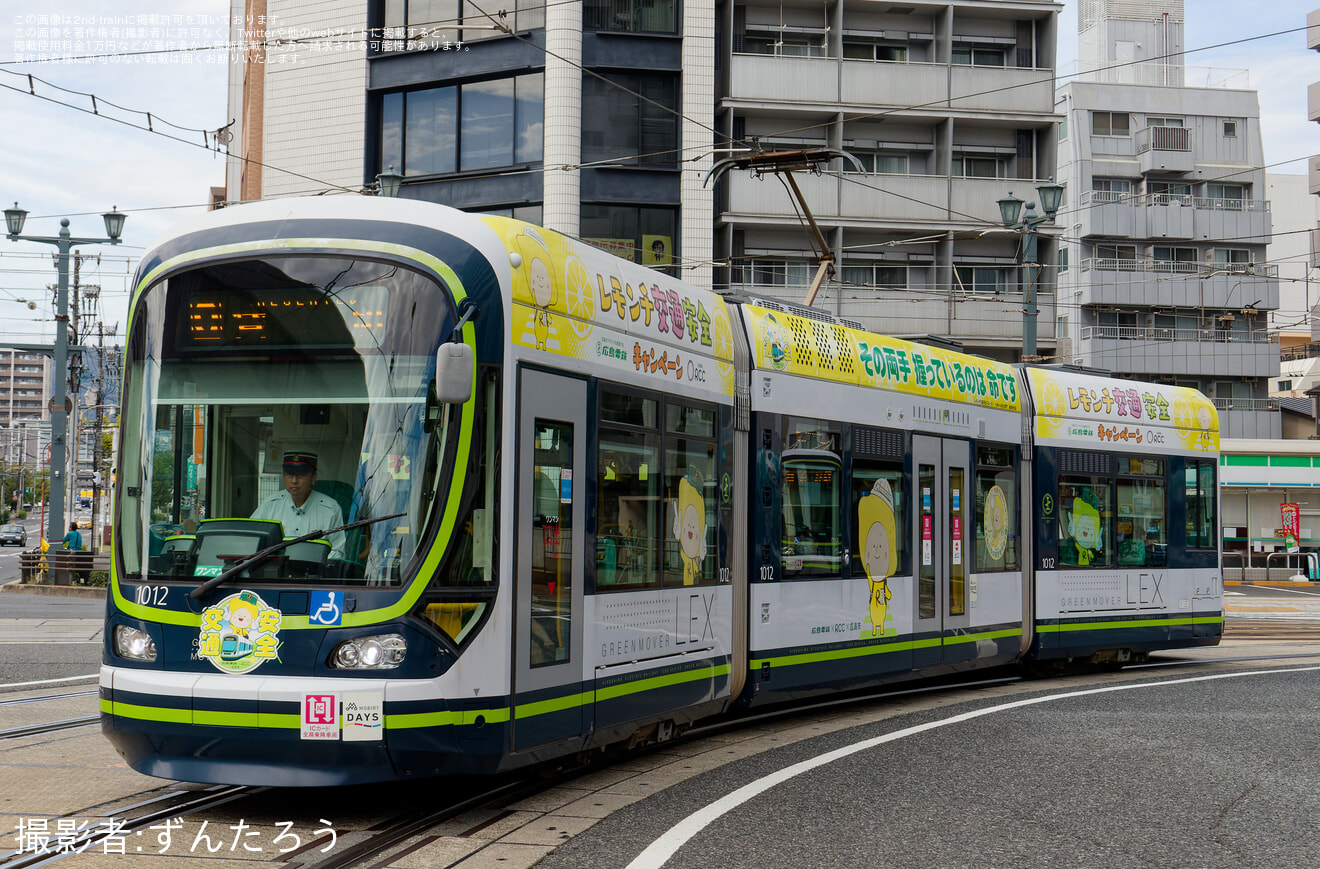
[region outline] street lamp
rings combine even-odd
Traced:
[[[68,218],[61,219],[61,229],[57,237],[21,235],[28,212],[15,204],[13,208],[5,210],[7,237],[12,241],[26,241],[55,245],[58,250],[57,264],[58,276],[56,315],[56,338],[54,350],[54,367],[55,393],[51,403],[51,459],[50,516],[47,526],[47,540],[59,540],[66,531],[64,503],[64,483],[67,459],[67,415],[70,409],[67,395],[69,254],[73,247],[88,244],[120,244],[126,216],[115,209],[102,215],[107,238],[75,237],[70,234]]]
[[[1035,361],[1037,346],[1037,325],[1036,284],[1040,271],[1038,260],[1038,228],[1041,224],[1052,221],[1061,204],[1064,186],[1054,182],[1052,177],[1049,182],[1036,187],[1044,216],[1036,215],[1034,202],[1027,202],[1022,214],[1023,201],[1010,193],[997,201],[1002,223],[1010,229],[1022,234],[1017,259],[1019,266],[1029,264],[1035,266],[1035,275],[1027,274],[1024,283],[1023,361]]]
[[[378,195],[388,198],[397,198],[404,176],[394,170],[394,166],[390,165],[387,170],[378,174],[377,179],[377,185]]]

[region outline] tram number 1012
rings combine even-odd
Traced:
[[[169,589],[169,586],[157,586],[141,585],[134,588],[134,602],[139,605],[148,606],[164,606]]]

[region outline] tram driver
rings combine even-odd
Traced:
[[[317,480],[317,454],[305,451],[288,451],[283,454],[283,490],[265,500],[250,518],[275,520],[281,523],[285,537],[296,537],[318,530],[329,530],[344,525],[343,511],[337,501],[313,488]],[[343,560],[345,536],[342,531],[326,535],[332,547],[330,558]]]

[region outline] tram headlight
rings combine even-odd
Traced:
[[[387,634],[350,639],[337,645],[330,656],[331,666],[338,669],[371,670],[392,669],[397,667],[403,662],[406,652],[406,639],[400,634]]]
[[[148,633],[137,628],[123,625],[116,625],[114,633],[114,643],[116,654],[125,659],[146,662],[154,662],[158,656],[154,641]]]

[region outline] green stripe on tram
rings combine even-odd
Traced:
[[[299,729],[300,715],[284,714],[204,711],[123,703],[102,699],[99,706],[103,713],[138,720],[217,726],[280,729]],[[730,675],[731,667],[728,663],[640,680],[596,691],[590,690],[516,706],[517,717],[524,720],[537,716],[559,712],[603,701],[701,680]],[[385,715],[385,726],[387,730],[448,726],[470,723],[479,715],[488,723],[507,723],[512,716],[510,707],[504,706],[482,709],[390,714]]]
[[[1155,627],[1165,627],[1222,624],[1225,618],[1220,616],[1178,618],[1080,622],[1076,623],[1039,625],[1036,629],[1037,633],[1058,633],[1100,630],[1112,630]]]
[[[883,654],[956,645],[987,640],[1021,636],[1022,628],[1017,627],[971,634],[946,636],[876,645],[857,646],[840,649],[751,659],[749,664],[753,669],[765,664],[778,667],[810,664]]]

